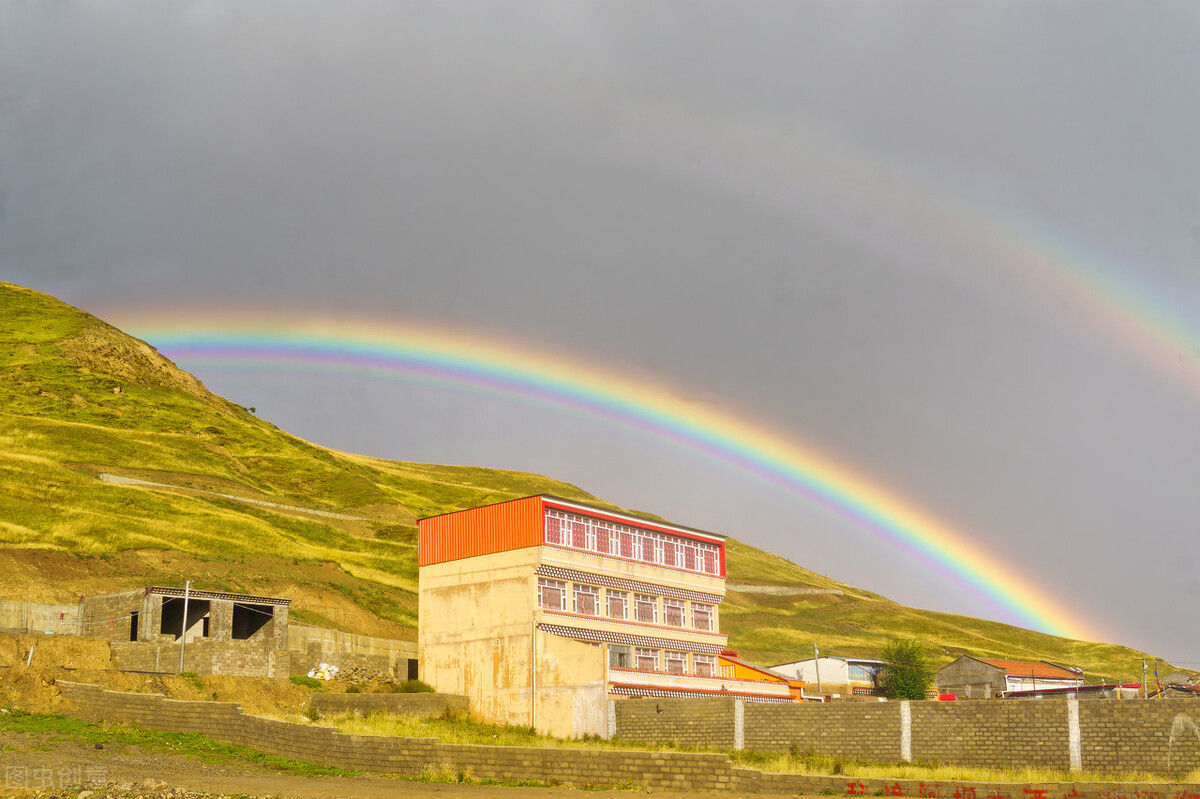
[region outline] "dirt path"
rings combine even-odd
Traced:
[[[380,775],[345,777],[312,777],[282,773],[252,764],[224,761],[218,764],[206,763],[193,756],[147,752],[131,746],[97,748],[55,734],[0,732],[0,792],[5,795],[74,796],[76,791],[93,791],[92,799],[107,796],[128,796],[146,799],[186,799],[215,796],[284,797],[299,799],[342,797],[349,799],[390,799],[394,797],[457,799],[577,799],[588,797],[632,797],[652,793],[648,791],[582,791],[573,789],[462,785],[418,782]],[[652,795],[661,799],[685,799],[698,794],[654,791]],[[707,796],[735,799],[732,794],[711,794]]]

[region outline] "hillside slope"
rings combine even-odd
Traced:
[[[0,566],[0,596],[71,602],[81,593],[192,579],[207,588],[291,596],[296,618],[370,634],[413,638],[416,615],[415,521],[417,517],[543,492],[615,508],[575,486],[532,473],[388,461],[332,451],[299,439],[206,390],[201,382],[156,352],[101,320],[36,291],[0,282]],[[874,655],[890,636],[911,635],[926,641],[940,661],[962,651],[1015,658],[1042,658],[1081,665],[1093,676],[1130,676],[1143,654],[1117,645],[1071,641],[982,620],[907,608],[733,540],[729,548],[729,592],[722,623],[735,650],[765,663],[802,657],[815,639],[827,653]],[[154,486],[114,484],[113,476],[159,484]]]

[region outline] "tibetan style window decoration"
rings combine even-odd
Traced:
[[[664,598],[663,603],[663,612],[664,624],[669,626],[680,627],[684,627],[685,611],[685,606],[683,601],[671,598]]]
[[[545,511],[545,543],[602,554],[712,575],[719,575],[718,549],[715,545],[681,536],[660,533],[551,508]]]
[[[635,620],[642,623],[657,624],[658,620],[657,613],[657,598],[653,596],[640,594],[635,594]]]
[[[693,654],[694,672],[697,676],[711,677],[716,676],[716,658],[710,655]]]
[[[628,592],[620,591],[609,589],[606,591],[607,609],[607,615],[609,618],[622,620],[627,619]]]
[[[577,584],[574,587],[574,612],[578,614],[593,616],[599,615],[599,589],[593,586]]]
[[[709,604],[694,602],[692,604],[693,628],[698,630],[707,631],[711,631],[713,622],[713,606]]]
[[[636,648],[636,669],[643,671],[656,671],[658,666],[658,651],[654,649],[642,648]]]
[[[538,603],[540,608],[549,610],[566,611],[566,582],[545,578],[538,578]]]
[[[687,674],[687,656],[685,652],[667,650],[665,654],[666,672],[673,674]]]

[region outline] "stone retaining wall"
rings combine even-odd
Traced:
[[[712,753],[656,752],[652,751],[449,745],[434,738],[400,738],[340,734],[329,728],[271,720],[244,714],[236,703],[173,701],[159,695],[110,691],[97,686],[59,681],[60,691],[88,718],[137,723],[151,729],[197,733],[279,756],[353,770],[414,775],[431,772],[461,773],[478,778],[537,781],[581,787],[633,786],[691,791],[721,791],[914,797],[928,799],[1200,799],[1200,786],[1175,783],[1149,784],[1109,783],[1052,783],[1035,785],[868,779],[766,773],[733,765],[728,755]]]

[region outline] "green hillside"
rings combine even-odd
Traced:
[[[89,315],[39,292],[0,282],[0,581],[0,597],[73,602],[81,593],[192,579],[201,587],[291,596],[296,618],[364,633],[413,638],[416,606],[415,521],[417,517],[543,492],[614,507],[575,486],[538,475],[494,469],[387,461],[332,451],[294,437],[209,391],[150,347]],[[1045,659],[1083,666],[1091,677],[1133,676],[1143,654],[1117,645],[1071,641],[976,619],[913,609],[819,575],[734,540],[729,545],[729,594],[721,620],[733,649],[767,664],[803,657],[815,639],[827,653],[875,655],[890,636],[917,636],[940,661],[962,652],[1008,657]],[[159,486],[113,484],[115,479],[147,481]],[[288,508],[246,503],[236,498],[256,500]],[[305,510],[323,511],[349,519],[316,515]]]

